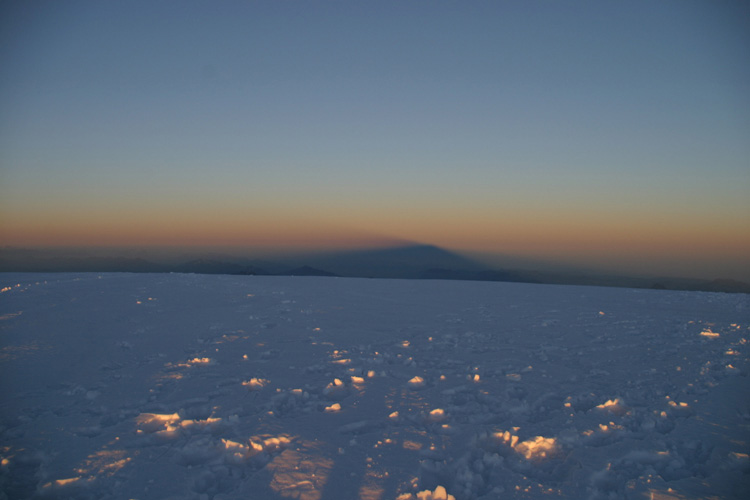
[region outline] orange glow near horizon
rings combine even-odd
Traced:
[[[116,247],[226,249],[272,252],[276,250],[311,251],[386,247],[414,243],[432,244],[458,251],[509,255],[537,259],[615,267],[624,261],[647,267],[650,261],[679,263],[689,270],[692,263],[736,263],[740,268],[738,275],[749,274],[747,257],[750,253],[750,228],[746,220],[716,220],[709,218],[644,214],[623,214],[603,211],[591,214],[572,209],[555,211],[548,209],[507,212],[465,208],[420,206],[409,210],[396,206],[378,210],[374,207],[345,208],[322,204],[307,211],[300,209],[295,213],[289,208],[281,212],[223,211],[201,213],[194,209],[183,212],[147,210],[117,212],[91,210],[84,213],[62,209],[54,213],[38,211],[0,219],[0,240],[4,247]]]

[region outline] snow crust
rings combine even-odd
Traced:
[[[478,282],[112,273],[108,274],[0,274],[0,499],[284,499],[449,500],[521,498],[630,499],[745,498],[750,488],[750,389],[748,375],[750,303],[749,295]]]

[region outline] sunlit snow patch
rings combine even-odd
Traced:
[[[616,415],[621,415],[627,413],[629,408],[625,405],[622,399],[617,398],[613,400],[611,399],[602,404],[596,406],[597,409],[604,410],[608,411]]]
[[[283,498],[289,498],[301,500],[321,500],[323,491],[334,464],[332,460],[318,453],[316,444],[308,442],[297,441],[297,449],[286,449],[272,460],[267,466],[268,471],[273,475],[269,486]]]
[[[168,431],[174,431],[179,427],[174,425],[181,420],[179,413],[167,414],[141,413],[136,419],[140,432],[151,433],[167,430]]]
[[[547,438],[540,435],[528,440],[519,442],[519,436],[513,435],[508,431],[504,432],[498,432],[494,434],[495,438],[499,440],[530,461],[541,461],[557,453],[558,447],[556,438]]]
[[[80,477],[71,477],[73,478],[59,479],[43,484],[39,492],[43,498],[67,498],[76,497],[88,487],[93,478],[90,478],[86,481],[82,481]]]
[[[229,463],[240,464],[248,460],[258,454],[263,452],[264,448],[261,443],[250,440],[249,439],[247,444],[241,443],[227,439],[221,439],[223,449],[225,456],[225,460]]]
[[[420,492],[415,495],[410,493],[405,493],[398,496],[396,500],[455,500],[455,497],[447,492],[446,488],[441,485],[436,487],[434,491],[426,490]]]
[[[329,383],[323,391],[324,395],[331,399],[340,399],[344,397],[348,394],[348,390],[342,380],[336,378],[333,382]]]
[[[189,431],[191,429],[215,429],[221,426],[222,422],[222,418],[208,418],[204,420],[182,419],[178,413],[167,414],[141,413],[136,419],[136,423],[138,427],[137,434],[152,434],[159,437],[168,439],[178,437],[180,429],[185,429]]]
[[[423,378],[419,376],[415,376],[407,382],[408,387],[412,388],[413,389],[419,389],[425,387],[426,384],[424,378]]]
[[[444,421],[447,417],[447,415],[443,409],[439,408],[432,410],[427,416],[427,421],[430,422],[435,422],[435,423]]]
[[[553,454],[557,451],[557,447],[556,438],[546,438],[542,436],[536,436],[535,438],[518,443],[514,449],[528,460],[539,460],[544,459]]]
[[[75,470],[80,474],[95,476],[112,476],[126,466],[133,459],[127,455],[125,450],[100,450],[100,451],[90,454],[85,461],[84,466]]]
[[[207,365],[212,363],[211,359],[207,357],[199,358],[197,357],[192,359],[187,362],[188,365]]]
[[[252,391],[256,391],[261,389],[270,382],[266,379],[258,378],[251,378],[250,380],[242,382],[242,385],[246,387]]]
[[[205,357],[197,357],[190,359],[183,363],[167,363],[165,366],[166,369],[170,371],[175,370],[179,368],[188,368],[196,366],[206,366],[214,364],[214,362],[211,358]]]

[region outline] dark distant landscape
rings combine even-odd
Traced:
[[[283,255],[270,259],[251,258],[219,253],[150,255],[146,252],[131,250],[116,254],[101,251],[0,248],[0,272],[117,272],[140,273],[177,273],[282,276],[306,276],[454,280],[597,286],[736,293],[750,293],[750,284],[732,279],[718,278],[714,280],[664,276],[639,276],[601,273],[595,271],[560,268],[556,270],[553,266],[493,268],[484,263],[433,245],[411,245],[396,247],[309,254]]]

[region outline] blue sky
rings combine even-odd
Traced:
[[[0,238],[10,245],[185,245],[257,247],[322,247],[390,239],[434,243],[458,250],[512,254],[645,272],[672,266],[675,273],[750,275],[750,63],[750,8],[745,2],[559,2],[545,1],[515,2],[5,2],[0,17]]]

